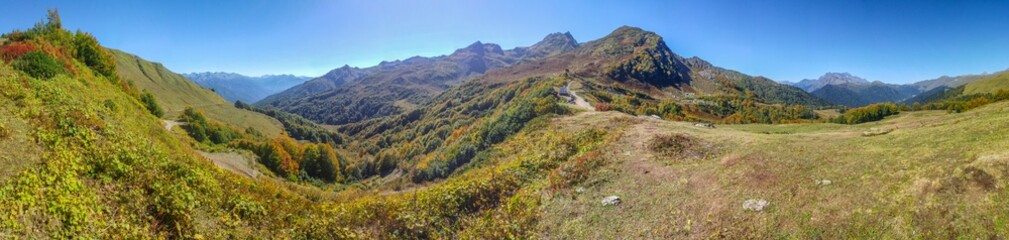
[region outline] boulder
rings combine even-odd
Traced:
[[[758,212],[761,211],[770,204],[767,200],[761,199],[749,199],[745,201],[744,200],[743,207],[745,210],[756,211]]]
[[[708,128],[715,128],[713,124],[711,123],[702,123],[698,122],[700,123],[696,123],[693,125],[697,127]]]
[[[621,201],[619,197],[614,195],[615,196],[610,196],[603,198],[601,202],[603,206],[618,205],[622,202]]]

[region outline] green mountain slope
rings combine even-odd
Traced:
[[[1008,71],[986,77],[967,84],[965,85],[964,94],[971,94],[994,93],[999,90],[1005,89],[1009,89],[1009,71]]]
[[[118,74],[123,78],[132,81],[140,89],[154,95],[158,102],[165,111],[165,118],[173,119],[179,116],[186,107],[192,107],[205,113],[208,117],[224,123],[238,129],[255,129],[268,136],[276,136],[284,132],[280,122],[263,114],[236,108],[233,103],[228,102],[212,91],[200,86],[181,75],[170,71],[160,64],[145,60],[137,56],[114,49],[110,50],[115,56]]]
[[[247,179],[222,170],[198,155],[176,135],[166,131],[160,119],[149,113],[140,100],[140,90],[133,85],[150,84],[117,76],[115,58],[87,33],[64,31],[54,11],[48,21],[28,30],[5,34],[0,45],[0,55],[6,56],[0,63],[0,114],[0,162],[10,163],[0,175],[0,237],[35,239],[91,238],[95,239],[150,238],[246,238],[280,234],[304,221],[281,216],[306,216],[308,200],[287,190],[283,183]],[[287,222],[293,225],[281,226],[274,222]],[[155,73],[158,68],[145,68]]]

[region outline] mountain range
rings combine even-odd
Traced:
[[[827,103],[799,89],[779,84],[767,78],[751,76],[717,67],[697,57],[685,58],[673,53],[658,34],[632,27],[621,27],[603,38],[580,44],[568,33],[552,33],[533,46],[503,50],[500,45],[478,42],[457,50],[451,54],[435,57],[418,57],[382,63],[376,66],[365,68],[345,66],[335,69],[324,75],[261,100],[255,104],[262,107],[271,107],[301,115],[317,122],[340,125],[403,112],[422,104],[449,88],[469,79],[480,77],[486,80],[501,79],[513,80],[528,77],[566,73],[602,84],[614,84],[646,93],[657,99],[723,95],[741,95],[745,92],[753,93],[760,101],[771,103],[823,105]]]
[[[489,70],[546,57],[575,48],[578,44],[569,33],[555,33],[549,35],[541,41],[531,46],[504,50],[497,44],[483,43],[478,41],[449,55],[433,57],[416,57],[388,62],[384,61],[376,66],[365,68],[345,66],[333,70],[324,75],[266,98],[258,102],[258,106],[272,107],[304,116],[315,121],[330,124],[344,124],[398,113],[423,103],[435,95],[470,78],[481,75]]]
[[[241,101],[248,103],[253,103],[273,94],[277,93],[302,83],[311,78],[286,74],[278,75],[266,75],[255,77],[247,76],[235,73],[217,72],[203,72],[201,73],[192,73],[182,74],[183,76],[204,87],[212,90],[230,102]]]
[[[952,77],[948,76],[942,76],[935,79],[925,80],[909,84],[890,84],[877,81],[869,81],[849,73],[839,73],[829,72],[816,79],[805,79],[798,82],[784,82],[788,84],[798,87],[833,104],[851,107],[858,107],[881,102],[908,103],[923,103],[933,95],[941,93],[996,74],[1003,73],[964,75]]]

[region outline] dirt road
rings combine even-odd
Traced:
[[[570,82],[568,85],[569,93],[574,99],[574,103],[575,105],[590,111],[594,111],[594,107],[590,104],[583,98],[577,95],[575,91],[571,90],[570,86]]]
[[[173,127],[180,125],[183,125],[180,122],[172,120],[161,120],[164,122],[165,128],[167,131],[171,131]]]
[[[236,173],[240,175],[246,176],[254,179],[258,177],[260,173],[256,169],[251,166],[251,160],[242,155],[235,152],[230,152],[210,153],[201,151],[197,151],[203,156],[211,161],[217,166]]]

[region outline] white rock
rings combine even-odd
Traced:
[[[827,179],[824,179],[820,180],[816,180],[816,184],[819,185],[828,185],[832,184],[832,181]]]
[[[745,201],[744,200],[743,207],[745,210],[756,211],[761,211],[770,204],[769,202],[763,199],[749,199]]]
[[[604,198],[603,198],[601,202],[603,206],[617,205],[621,203],[621,201],[619,197],[617,196],[609,196]]]
[[[575,189],[575,192],[578,193],[583,193],[585,192],[585,188],[581,187],[579,187]]]

